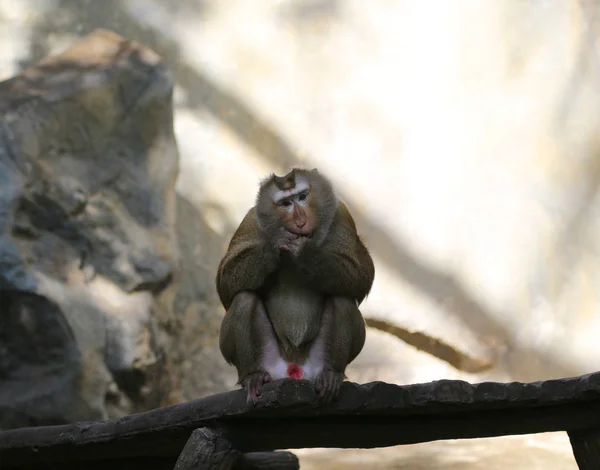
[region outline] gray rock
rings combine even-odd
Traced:
[[[50,57],[0,85],[0,317],[0,429],[92,419],[103,419],[170,403],[177,394],[177,363],[166,358],[177,357],[177,332],[170,303],[165,301],[178,257],[174,225],[176,215],[174,183],[178,172],[178,153],[172,127],[172,75],[160,58],[149,49],[99,29],[59,56]]]

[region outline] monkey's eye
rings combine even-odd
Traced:
[[[292,205],[291,201],[287,200],[284,201],[280,204],[285,207],[290,207]]]
[[[303,193],[299,195],[298,199],[301,201],[302,201],[306,200],[307,196],[307,194],[305,193]]]

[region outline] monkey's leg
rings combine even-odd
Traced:
[[[313,364],[320,364],[322,368],[315,377],[315,389],[322,401],[329,402],[338,395],[345,376],[346,366],[355,359],[364,346],[366,335],[365,323],[356,303],[353,299],[342,297],[330,297],[326,301],[323,313],[321,329],[309,352],[309,362]]]
[[[256,403],[262,392],[263,384],[271,381],[273,373],[277,375],[282,362],[275,334],[261,298],[253,292],[245,291],[236,295],[222,322],[220,333],[220,349],[227,362],[236,366],[238,373],[238,382],[247,392],[248,402]]]

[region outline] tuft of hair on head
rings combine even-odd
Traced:
[[[276,186],[281,190],[286,190],[291,189],[296,185],[295,176],[295,169],[292,169],[289,173],[285,175],[280,177],[278,176],[274,176],[273,180]]]
[[[316,168],[310,170],[303,168],[293,167],[290,171],[282,176],[279,176],[274,173],[272,173],[260,181],[259,187],[259,191],[257,195],[257,205],[268,188],[273,186],[280,191],[288,191],[296,187],[298,175],[306,176],[315,175],[321,176],[320,175]]]

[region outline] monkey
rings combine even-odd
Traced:
[[[370,292],[374,281],[375,269],[370,253],[359,235],[349,209],[335,194],[331,181],[316,169],[294,168],[283,176],[270,175],[261,181],[254,205],[249,210],[234,233],[217,269],[216,286],[220,300],[226,311],[222,321],[219,336],[220,350],[227,363],[237,368],[239,385],[246,390],[247,402],[256,404],[265,383],[282,378],[304,379],[313,383],[318,399],[328,403],[338,396],[348,366],[364,348],[366,328],[359,306]]]

